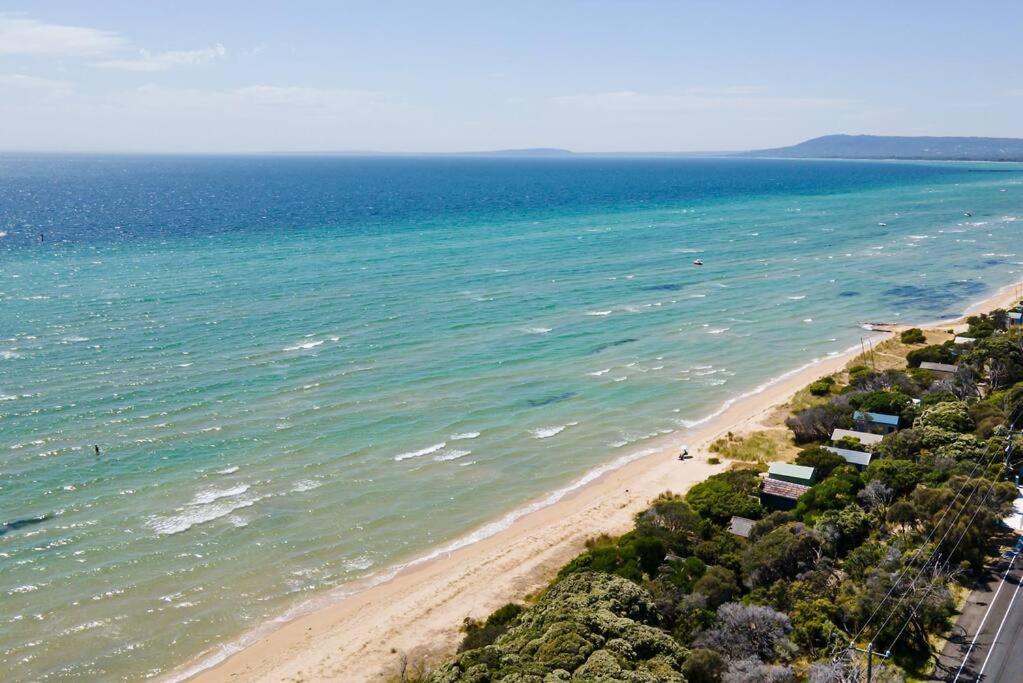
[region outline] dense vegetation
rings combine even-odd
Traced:
[[[816,403],[797,412],[787,421],[797,442],[805,445],[795,462],[817,468],[818,480],[790,512],[765,509],[758,498],[763,466],[741,463],[692,487],[684,496],[666,492],[636,517],[634,529],[620,538],[600,537],[561,570],[550,589],[531,607],[506,606],[482,623],[469,622],[459,655],[427,678],[434,683],[551,683],[559,681],[683,682],[763,682],[855,680],[862,662],[847,649],[851,641],[893,650],[894,662],[875,670],[876,680],[901,680],[903,669],[919,674],[931,657],[930,637],[949,628],[961,588],[981,573],[1016,492],[1002,459],[1012,420],[1023,419],[1023,337],[1018,330],[1006,331],[1004,317],[980,316],[969,321],[978,341],[969,347],[931,346],[918,349],[959,363],[957,375],[944,379],[916,369],[879,371],[859,365],[810,388]],[[902,428],[871,448],[874,460],[861,472],[823,447],[835,426],[854,427],[854,410],[898,414]],[[728,532],[732,515],[756,520],[748,539]]]

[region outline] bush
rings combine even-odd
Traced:
[[[726,667],[722,656],[713,650],[702,648],[696,648],[691,651],[689,656],[680,670],[688,683],[719,683]]]
[[[805,409],[786,419],[785,425],[793,432],[796,444],[804,444],[816,441],[819,442],[828,440],[835,428],[844,427],[846,428],[852,426],[851,411],[833,404]]]
[[[757,519],[763,514],[758,498],[753,497],[759,493],[760,479],[756,473],[750,470],[735,470],[712,476],[691,488],[686,496],[686,501],[695,512],[720,524],[726,524],[733,515]]]
[[[720,464],[721,460],[717,457],[710,457],[706,460],[708,464],[715,465]]]
[[[792,629],[790,617],[768,607],[735,603],[725,603],[718,608],[714,625],[705,631],[697,638],[695,645],[719,652],[729,659],[757,658],[771,660],[790,655],[793,648],[788,636]]]
[[[930,427],[936,427],[944,430],[963,433],[972,431],[975,427],[973,419],[966,403],[961,401],[950,401],[941,403],[925,408],[917,418],[914,424],[915,429]]]
[[[483,647],[491,644],[512,625],[524,608],[519,604],[510,603],[494,611],[483,623],[467,618],[463,624],[463,630],[466,634],[458,648],[458,652]]]
[[[867,412],[879,413],[899,416],[912,402],[910,397],[900,391],[884,390],[878,390],[850,397],[849,404],[855,409]]]
[[[943,344],[926,346],[922,348],[913,350],[907,354],[907,363],[910,368],[918,368],[922,362],[933,362],[951,364],[956,362],[956,352],[955,345],[950,341]]]
[[[810,384],[808,388],[811,395],[820,397],[830,394],[835,383],[834,379],[831,377],[824,377]]]
[[[816,446],[800,451],[795,460],[795,464],[815,468],[818,478],[821,479],[828,477],[836,468],[846,464],[845,459],[841,456],[834,453],[820,446]]]
[[[692,590],[705,596],[709,607],[713,609],[740,596],[740,588],[737,582],[735,573],[727,568],[719,566],[710,566],[703,575],[694,584]]]
[[[867,482],[878,481],[884,484],[898,495],[903,495],[912,490],[921,479],[923,473],[920,467],[909,460],[889,459],[879,459],[871,462],[864,473],[864,478]]]
[[[921,344],[926,342],[926,338],[923,332],[920,328],[911,328],[903,331],[900,335],[900,341],[905,344]]]

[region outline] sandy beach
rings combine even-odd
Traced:
[[[407,653],[410,664],[451,653],[461,638],[460,625],[466,617],[481,618],[507,602],[520,600],[544,586],[560,566],[580,552],[586,539],[602,533],[618,534],[630,528],[633,515],[646,507],[650,500],[666,490],[680,492],[728,466],[708,463],[708,446],[715,438],[730,431],[739,434],[756,430],[775,408],[787,402],[794,393],[818,377],[838,371],[860,350],[817,360],[747,394],[703,424],[662,443],[654,453],[606,473],[554,503],[519,518],[507,528],[487,538],[426,562],[414,563],[391,578],[274,627],[269,626],[217,654],[211,652],[173,673],[171,679],[207,682],[234,681],[386,681],[396,670],[401,652]],[[1014,284],[969,307],[970,312],[1004,307],[1019,301],[1019,284]],[[694,458],[679,462],[678,444],[683,438]],[[957,323],[946,319],[932,326],[946,328]]]

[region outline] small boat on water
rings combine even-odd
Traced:
[[[883,222],[879,222],[878,225],[878,226],[883,227],[887,227],[887,223]]]
[[[964,216],[967,217],[971,217],[973,216],[972,212],[964,212]]]
[[[691,263],[696,266],[700,266],[704,265],[704,262],[700,259],[696,259]]]

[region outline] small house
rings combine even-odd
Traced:
[[[853,418],[855,422],[866,425],[868,429],[879,429],[882,434],[886,434],[897,430],[899,425],[899,416],[863,411],[854,411]]]
[[[958,366],[944,363],[926,362],[927,361],[920,363],[920,369],[929,371],[941,375],[946,375],[951,376],[956,374]]]
[[[810,467],[779,462],[774,462],[769,464],[768,478],[807,486],[812,486],[816,479],[816,473],[814,468]]]
[[[831,437],[831,441],[837,442],[844,438],[851,438],[858,439],[862,445],[870,445],[878,443],[883,439],[883,435],[851,430],[841,429],[835,429]]]
[[[1010,327],[1023,325],[1023,312],[1017,311],[1010,311],[1007,315],[1008,317],[1007,322]]]
[[[977,341],[975,338],[963,336],[955,336],[953,342],[957,345],[963,345],[972,344]]]
[[[760,497],[760,502],[764,507],[775,510],[790,510],[795,508],[799,497],[811,489],[807,486],[776,479],[769,478],[763,481]]]
[[[825,449],[844,458],[848,464],[853,465],[861,470],[865,469],[870,463],[872,456],[870,453],[859,451],[828,446]]]
[[[748,538],[755,521],[747,518],[732,515],[729,526],[729,532],[735,535]]]

